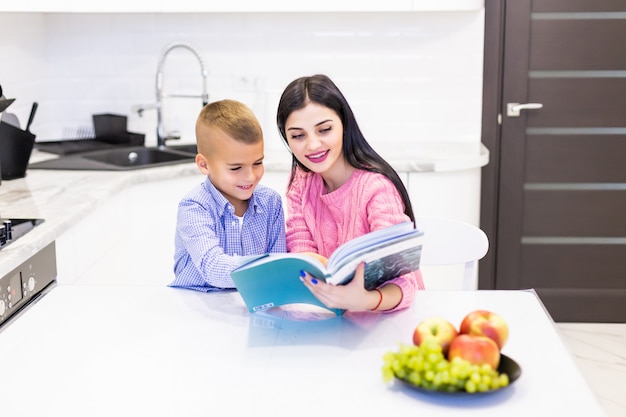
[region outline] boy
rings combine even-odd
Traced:
[[[196,122],[196,138],[198,153],[195,160],[198,168],[206,177],[204,181],[189,192],[179,203],[175,239],[174,269],[175,277],[170,286],[208,292],[236,288],[229,273],[238,266],[238,258],[242,256],[286,251],[284,216],[280,195],[275,191],[258,183],[263,175],[264,142],[261,126],[251,110],[242,103],[232,100],[224,100],[207,104],[202,110]]]

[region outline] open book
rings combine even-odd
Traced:
[[[308,255],[295,253],[274,253],[250,257],[230,274],[237,288],[250,312],[266,310],[280,305],[301,303],[317,305],[326,308],[321,302],[316,299],[300,280],[300,271],[305,271],[317,278],[336,285],[346,284],[353,278],[356,267],[362,261],[366,262],[365,273],[365,288],[369,290],[376,288],[386,281],[419,269],[422,245],[423,232],[416,230],[412,222],[404,222],[366,234],[345,243],[336,249],[329,257],[327,267],[318,260]],[[341,310],[332,309],[336,314],[342,314]]]

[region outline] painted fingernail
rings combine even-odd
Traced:
[[[302,269],[300,272],[300,277],[305,277],[306,274],[305,273]]]
[[[318,280],[314,278],[312,280],[311,278],[311,283],[315,285],[316,284],[318,283]]]

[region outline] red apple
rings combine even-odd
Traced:
[[[485,310],[475,310],[465,316],[461,323],[459,330],[459,334],[464,334],[476,336],[485,336],[490,338],[497,343],[499,349],[502,349],[508,338],[508,326],[505,320],[498,314]]]
[[[460,334],[454,338],[450,346],[448,354],[448,360],[451,361],[455,358],[458,357],[476,365],[489,364],[493,369],[497,369],[500,359],[500,351],[496,343],[490,338],[483,336],[472,336],[465,334]]]
[[[442,347],[442,351],[444,355],[446,354],[451,342],[458,334],[457,330],[452,323],[440,317],[431,317],[420,322],[414,330],[413,339],[414,344],[418,346],[426,340],[431,339],[438,343]]]

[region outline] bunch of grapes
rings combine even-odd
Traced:
[[[509,384],[508,374],[499,373],[490,366],[486,364],[479,366],[457,357],[448,362],[439,343],[426,341],[419,346],[401,344],[398,352],[387,352],[383,357],[382,373],[384,382],[390,382],[395,376],[416,386],[431,390],[451,392],[464,391],[469,393],[484,392],[505,387]]]

